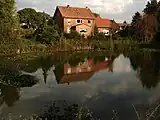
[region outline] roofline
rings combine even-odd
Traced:
[[[67,18],[78,19],[88,19],[95,20],[96,17],[78,17],[80,18],[76,17],[64,16],[65,15],[61,14],[63,18]],[[90,8],[86,8],[76,7],[71,7],[70,5],[70,8],[75,8],[82,9],[86,9],[90,10],[92,14],[93,14],[93,13]],[[66,6],[58,6],[57,5],[56,9],[59,9],[60,12],[60,7],[68,7]]]
[[[87,8],[85,7],[76,7],[72,6],[74,7],[70,6],[68,7],[72,8],[78,8],[83,9],[87,9],[91,10],[88,6]],[[58,8],[61,7],[66,7],[68,6],[57,6]]]
[[[78,19],[86,19],[95,20],[95,18],[91,18],[83,17],[71,17],[67,16],[69,17],[63,16],[61,17],[65,18]]]

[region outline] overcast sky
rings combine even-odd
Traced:
[[[53,15],[56,7],[58,5],[67,5],[79,7],[84,7],[88,6],[92,11],[98,13],[103,17],[107,18],[114,19],[117,21],[125,21],[123,20],[131,21],[131,19],[133,15],[136,11],[142,12],[142,11],[145,6],[147,2],[147,0],[17,0],[17,6],[18,10],[21,9],[30,7],[40,11],[44,11],[50,14],[51,15]]]

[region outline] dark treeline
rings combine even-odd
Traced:
[[[160,34],[160,26],[159,28],[160,22],[160,2],[157,2],[157,0],[149,0],[145,8],[144,9],[142,14],[139,13],[141,12],[136,12],[135,15],[134,15],[130,26],[127,27],[123,32],[124,34],[122,35],[127,36],[131,36],[136,39],[141,41],[148,42],[149,42],[156,39],[158,40],[158,38]]]

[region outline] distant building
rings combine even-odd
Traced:
[[[97,28],[98,26],[98,30],[100,33],[104,33],[107,37],[108,36],[111,34],[113,33],[111,32],[115,32],[120,29],[119,28],[119,27],[117,23],[113,20],[106,19],[102,18],[99,16],[98,17],[97,16],[95,20],[96,24]]]
[[[132,26],[130,24],[126,23],[118,23],[120,31],[121,30],[125,30],[126,28]]]
[[[88,7],[85,8],[71,7],[68,5],[66,6],[57,6],[54,16],[55,23],[59,26],[60,29],[66,33],[70,33],[72,31],[76,31],[82,35],[84,35],[86,37],[90,35],[94,34],[95,20],[94,14],[92,12]]]

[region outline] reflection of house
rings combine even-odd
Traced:
[[[94,34],[95,18],[93,14],[89,8],[88,7],[84,8],[82,8],[70,7],[69,5],[67,6],[58,6],[55,12],[54,17],[56,23],[64,32],[69,33],[72,31],[76,31],[85,36],[88,36],[92,34],[93,32]]]
[[[108,36],[113,32],[111,31],[115,31],[119,29],[119,27],[117,23],[115,21],[107,19],[101,18],[100,16],[96,17],[95,23],[96,21],[96,24],[97,28],[98,26],[98,30],[100,33],[104,33],[107,37]]]
[[[63,68],[61,68],[61,74],[60,75],[58,71],[56,72],[55,70],[55,75],[58,83],[68,83],[68,84],[72,82],[82,81],[86,81],[90,79],[94,74],[95,72],[106,69],[108,66],[108,61],[101,62],[95,63],[94,64],[94,60],[90,59],[91,60],[85,60],[85,62],[81,62],[77,65],[74,67],[69,64],[68,63],[63,65]],[[57,69],[57,70],[60,69],[58,66]]]

